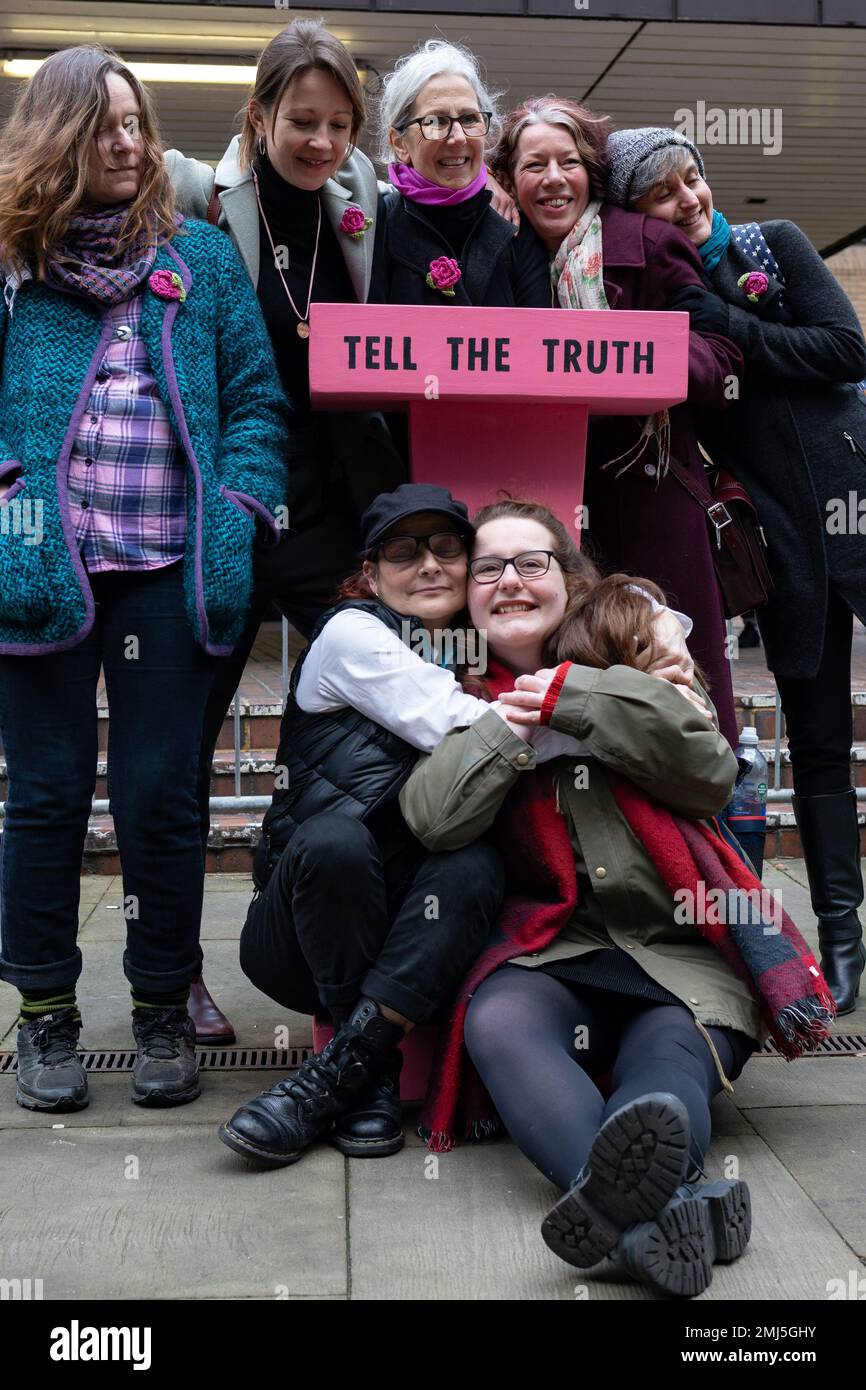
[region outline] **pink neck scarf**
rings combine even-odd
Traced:
[[[413,167],[404,163],[398,162],[388,165],[388,175],[390,180],[405,197],[418,204],[445,206],[460,204],[474,196],[487,186],[487,166],[483,164],[479,174],[466,188],[452,190],[436,183],[419,174]]]

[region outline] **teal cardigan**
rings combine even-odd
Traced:
[[[229,237],[205,222],[186,220],[172,240],[158,249],[153,268],[179,274],[186,293],[185,301],[160,299],[144,282],[141,329],[156,382],[189,466],[187,542],[183,562],[187,617],[200,644],[212,655],[228,654],[241,636],[252,589],[252,544],[257,513],[279,537],[274,514],[286,499],[287,405],[254,289]],[[11,311],[0,301],[0,479],[16,478],[0,505],[0,654],[38,654],[66,650],[80,643],[92,628],[95,605],[73,532],[67,485],[69,453],[113,328],[96,303],[28,279],[18,288]]]

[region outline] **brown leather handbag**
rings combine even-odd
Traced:
[[[715,468],[708,481],[709,491],[705,494],[684,467],[671,457],[669,464],[670,472],[705,512],[710,530],[711,551],[727,618],[733,618],[760,606],[766,602],[773,584],[766,557],[767,544],[754,504],[745,487],[724,469]]]

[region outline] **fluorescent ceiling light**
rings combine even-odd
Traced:
[[[136,77],[144,83],[167,82],[179,84],[204,83],[219,85],[240,85],[251,86],[255,79],[256,67],[236,64],[217,64],[157,62],[140,62],[132,60],[126,64]],[[45,60],[25,59],[0,59],[0,71],[6,77],[31,78]]]

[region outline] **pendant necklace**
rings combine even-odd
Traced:
[[[274,258],[274,263],[291,306],[299,321],[296,326],[297,335],[303,339],[308,339],[310,335],[309,317],[320,236],[322,216],[321,198],[317,198],[318,214],[318,221],[306,309],[304,315],[299,311],[286,282],[282,267],[278,264],[276,250],[270,228],[262,206],[257,175],[255,169],[251,169],[260,216],[267,234]]]

